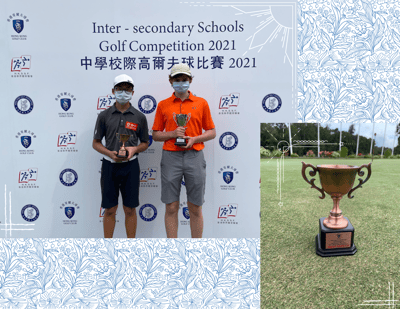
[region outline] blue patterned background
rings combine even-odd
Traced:
[[[400,0],[299,0],[297,16],[298,22],[298,116],[301,122],[397,122],[400,117],[400,76],[399,72],[400,62]]]
[[[163,308],[260,308],[260,246],[259,239],[159,239],[154,240],[140,239],[16,239],[12,240],[2,239],[0,243],[0,308]]]

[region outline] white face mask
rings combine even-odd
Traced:
[[[189,81],[186,81],[182,82],[173,82],[172,86],[177,93],[184,93],[188,90],[190,85]]]
[[[132,98],[132,92],[130,91],[126,91],[120,90],[122,91],[115,91],[116,101],[120,104],[125,104],[131,100]]]

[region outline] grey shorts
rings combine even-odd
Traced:
[[[163,150],[161,162],[161,199],[163,203],[168,204],[179,200],[182,180],[183,177],[185,183],[187,194],[187,201],[199,206],[203,205],[204,201],[206,174],[206,160],[205,162],[203,151],[190,150],[188,151],[169,151]]]

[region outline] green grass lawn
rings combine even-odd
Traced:
[[[334,204],[329,194],[321,201],[319,192],[306,183],[301,175],[302,161],[315,165],[334,164],[360,165],[369,163],[371,159],[322,159],[302,158],[300,159],[284,159],[284,180],[282,184],[281,197],[277,192],[277,159],[261,159],[261,297],[261,308],[378,308],[383,306],[356,306],[367,300],[389,300],[389,282],[394,284],[394,291],[398,309],[400,306],[400,159],[374,159],[372,166],[372,175],[368,182],[354,192],[354,198],[350,200],[345,195],[339,204],[343,215],[349,219],[355,229],[354,242],[358,251],[354,256],[320,257],[315,253],[315,237],[318,233],[318,222],[320,217],[327,217]],[[315,184],[320,188],[319,174]],[[310,180],[309,172],[307,168],[306,174]],[[363,170],[366,178],[367,169]]]

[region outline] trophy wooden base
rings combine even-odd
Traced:
[[[354,242],[354,228],[350,222],[347,217],[343,217],[348,221],[347,227],[342,229],[331,229],[324,226],[323,223],[325,217],[319,219],[319,234],[315,237],[316,247],[316,254],[317,254],[323,257],[335,256],[350,255],[354,255],[357,251]]]
[[[182,147],[183,146],[187,146],[187,144],[186,139],[180,138],[176,138],[176,140],[175,145],[178,146]]]
[[[128,158],[128,151],[124,150],[119,150],[117,155],[115,155],[119,158]]]

